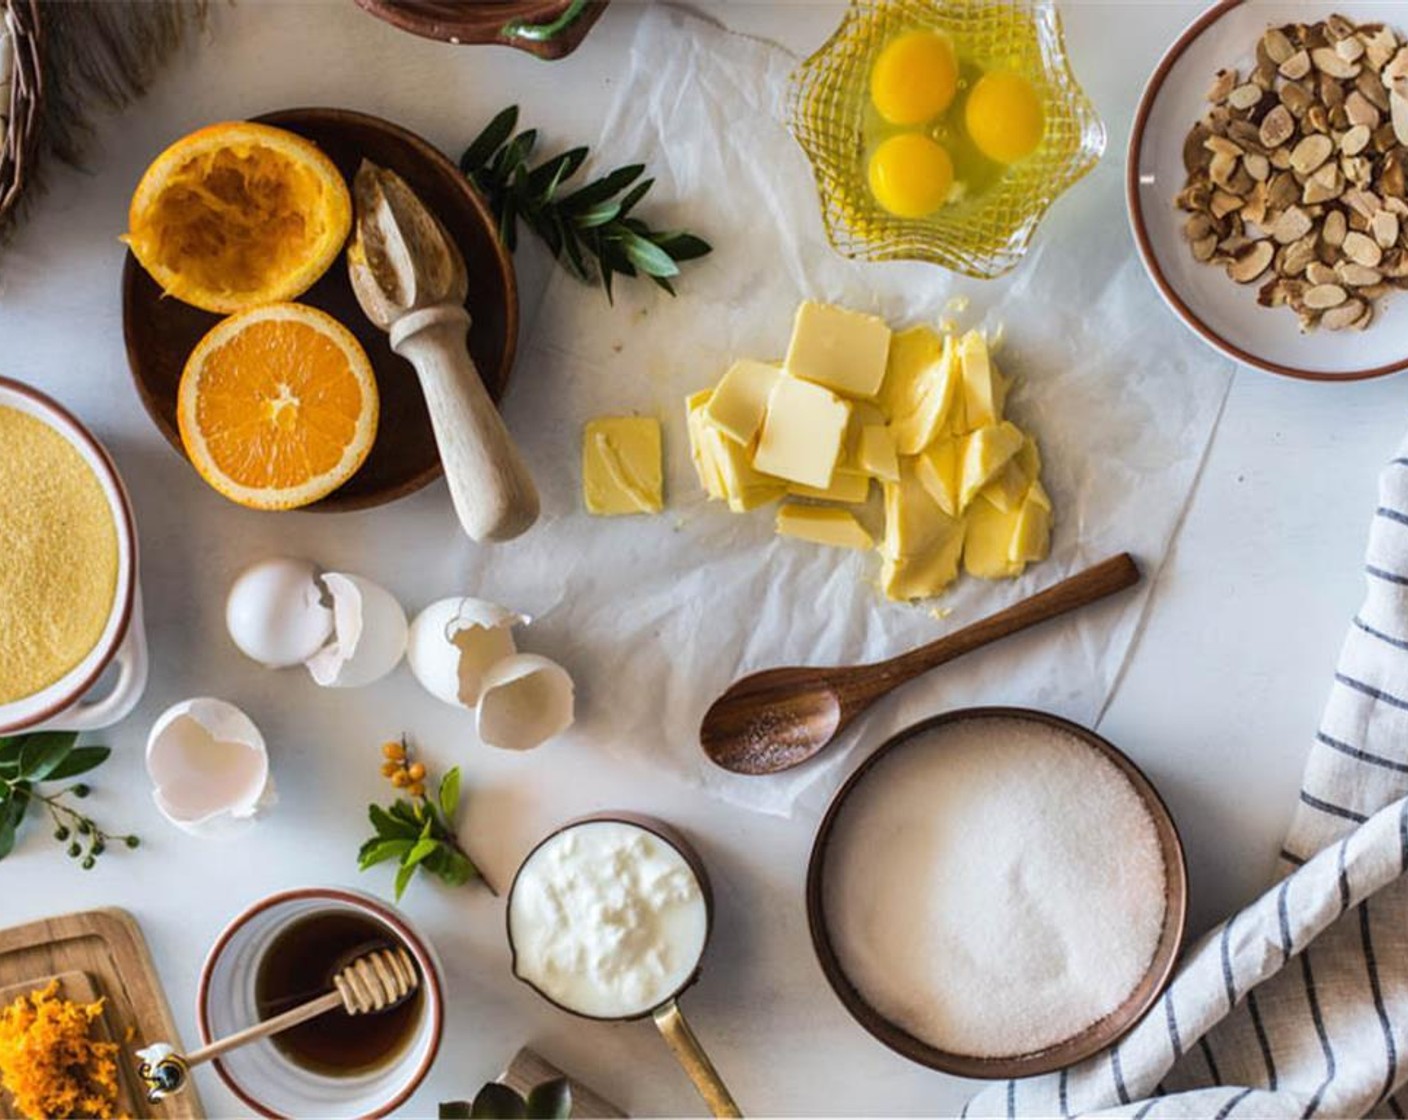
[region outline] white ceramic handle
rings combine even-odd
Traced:
[[[394,323],[390,331],[391,349],[411,361],[420,379],[455,510],[467,535],[475,541],[504,541],[520,535],[536,521],[539,510],[538,492],[495,406],[481,380],[467,349],[468,314],[462,307],[445,305],[408,313]]]
[[[48,722],[29,730],[90,731],[109,727],[126,717],[136,705],[145,689],[149,665],[139,588],[134,594],[133,607],[125,637],[115,654],[112,663],[118,670],[118,677],[108,695],[97,701],[80,700]]]

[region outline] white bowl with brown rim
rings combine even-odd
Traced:
[[[66,440],[95,474],[109,507],[116,530],[118,561],[116,589],[106,622],[98,640],[76,665],[40,690],[0,706],[0,736],[39,730],[93,730],[113,725],[131,712],[145,688],[148,668],[138,577],[138,544],[130,501],[113,461],[103,447],[75,417],[51,398],[26,384],[0,376],[0,407],[10,408],[40,420]],[[95,699],[92,694],[105,676],[112,678],[105,694]]]
[[[1408,290],[1378,300],[1374,322],[1366,330],[1301,332],[1295,313],[1287,308],[1264,308],[1257,304],[1258,283],[1238,284],[1222,268],[1195,261],[1182,229],[1188,215],[1173,204],[1186,179],[1183,157],[1184,138],[1208,109],[1207,92],[1218,70],[1235,67],[1244,77],[1255,62],[1255,45],[1269,27],[1293,23],[1315,23],[1337,12],[1359,23],[1383,22],[1408,39],[1408,3],[1401,0],[1218,0],[1180,35],[1158,64],[1145,89],[1136,114],[1127,155],[1126,184],[1130,220],[1140,256],[1159,293],[1178,317],[1205,342],[1232,360],[1276,374],[1315,381],[1346,381],[1373,378],[1408,369]]]

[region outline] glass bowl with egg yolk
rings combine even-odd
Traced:
[[[980,279],[999,276],[1017,265],[1050,203],[1094,167],[1105,147],[1104,127],[1069,68],[1058,14],[1051,0],[854,0],[832,38],[791,75],[788,93],[788,125],[813,165],[829,239],[842,255],[865,260],[919,259]]]

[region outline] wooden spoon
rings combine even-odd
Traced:
[[[1014,605],[936,641],[883,662],[857,666],[776,668],[751,675],[736,682],[708,708],[700,728],[701,747],[714,763],[733,772],[750,775],[770,774],[795,767],[816,755],[870,705],[904,683],[977,648],[1106,597],[1138,582],[1139,572],[1130,554],[1122,553]]]
[[[286,1012],[213,1042],[187,1055],[181,1055],[162,1043],[138,1054],[143,1060],[138,1072],[148,1091],[148,1099],[155,1102],[182,1090],[187,1083],[190,1068],[248,1044],[281,1032],[339,1008],[352,1015],[382,1012],[400,1004],[418,989],[420,981],[414,962],[403,947],[364,953],[334,975],[332,990]]]
[[[468,353],[466,338],[471,318],[463,306],[468,290],[466,264],[451,236],[397,174],[364,161],[353,182],[356,218],[347,256],[352,287],[368,319],[389,333],[391,348],[412,363],[420,380],[454,507],[465,533],[475,541],[504,541],[524,533],[539,517],[539,497],[531,477]]]

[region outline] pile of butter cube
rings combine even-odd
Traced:
[[[972,576],[991,579],[1013,577],[1048,554],[1053,506],[1040,480],[1041,463],[1035,440],[1002,416],[1009,383],[997,368],[982,333],[942,334],[921,325],[895,334],[879,317],[807,300],[798,309],[787,355],[781,365],[751,360],[736,361],[715,387],[686,399],[693,462],[705,491],[740,514],[778,500],[776,532],[821,544],[881,552],[881,588],[890,599],[911,600],[936,596],[957,578],[960,565]],[[883,495],[883,530],[877,540],[864,523],[873,480]]]

